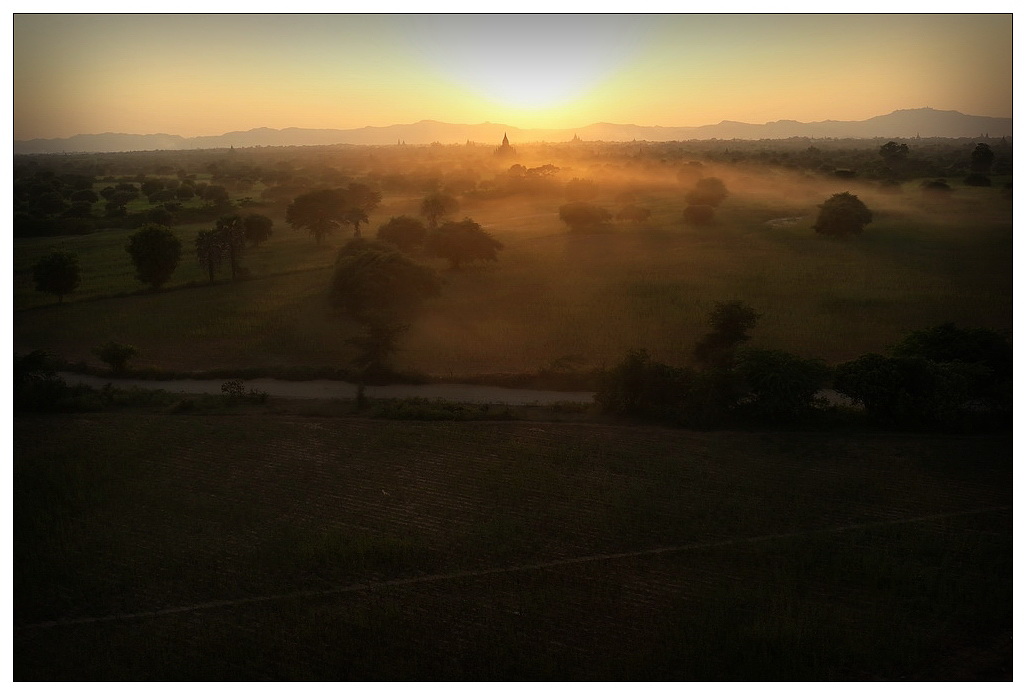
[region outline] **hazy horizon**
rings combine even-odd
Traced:
[[[40,15],[21,14],[14,17],[14,139],[60,138],[93,133],[170,134],[191,137],[262,128],[348,129],[436,121],[459,124],[502,123],[524,129],[564,129],[602,122],[645,126],[692,127],[731,121],[758,124],[779,121],[861,120],[901,110],[927,107],[979,116],[1011,116],[1011,15]]]

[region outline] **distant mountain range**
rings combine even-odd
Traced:
[[[760,140],[798,137],[821,138],[910,138],[917,137],[973,138],[983,135],[999,137],[1012,135],[1012,119],[966,115],[958,112],[922,108],[897,111],[860,121],[825,121],[806,123],[790,120],[759,124],[725,121],[712,125],[688,127],[641,126],[630,124],[595,123],[578,129],[522,129],[502,124],[454,124],[425,120],[412,124],[350,129],[259,128],[213,136],[184,137],[166,134],[141,135],[117,133],[78,135],[67,138],[14,141],[14,154],[207,149],[237,147],[351,144],[356,145],[427,144],[437,142],[445,144],[470,142],[499,143],[506,133],[513,144],[533,142],[566,142],[576,136],[585,141],[670,141],[724,139]]]

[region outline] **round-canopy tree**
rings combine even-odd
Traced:
[[[503,248],[503,244],[482,229],[480,225],[468,217],[460,222],[446,222],[428,236],[425,242],[425,249],[429,254],[447,259],[452,269],[458,270],[462,264],[478,260],[497,261],[496,253]]]
[[[693,189],[688,192],[685,196],[686,202],[690,205],[709,205],[714,207],[718,207],[728,195],[727,189],[720,178],[710,177],[698,180]]]
[[[267,240],[272,235],[273,222],[269,217],[256,213],[252,213],[245,216],[242,221],[246,240],[254,247]]]
[[[855,195],[848,192],[835,194],[821,205],[819,215],[812,229],[821,234],[842,237],[862,232],[865,225],[872,221],[872,214],[861,200]]]
[[[37,290],[57,295],[60,304],[63,300],[63,296],[77,288],[80,282],[80,275],[77,257],[74,253],[60,251],[54,251],[39,260],[32,269]]]
[[[347,189],[339,188],[314,191],[296,197],[286,210],[286,220],[294,229],[307,228],[319,245],[325,235],[348,225],[354,225],[359,236],[359,224],[367,221],[367,214],[377,207],[380,201],[380,194],[363,184],[353,183]]]
[[[386,223],[380,226],[376,235],[378,239],[392,244],[406,252],[422,244],[427,232],[424,224],[419,219],[406,215],[393,217]]]
[[[129,237],[125,250],[129,253],[136,268],[136,277],[142,283],[151,285],[155,289],[162,287],[170,278],[179,263],[181,255],[181,243],[168,227],[153,223],[145,225]]]
[[[603,207],[584,202],[572,202],[560,206],[559,211],[560,220],[567,224],[571,231],[578,232],[594,231],[598,229],[612,217],[611,213]]]
[[[320,244],[324,236],[343,226],[345,213],[348,209],[348,202],[343,189],[327,189],[307,193],[296,197],[286,210],[285,221],[296,229],[306,228],[314,237],[317,244]]]

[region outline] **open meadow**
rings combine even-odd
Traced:
[[[543,423],[411,423],[271,415],[205,415],[123,412],[22,418],[14,421],[14,676],[16,680],[954,680],[1002,680],[1011,678],[1011,444],[1006,435],[965,437],[858,433],[700,433],[649,427]]]

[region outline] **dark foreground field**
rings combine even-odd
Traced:
[[[409,423],[266,415],[171,415],[120,413],[14,419],[14,677],[18,680],[399,680],[407,679],[1006,680],[1011,678],[1012,587],[1011,438],[821,433],[700,433],[643,427],[536,423]]]

